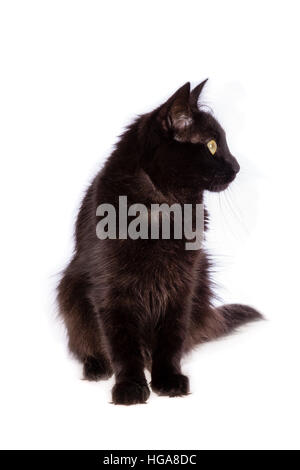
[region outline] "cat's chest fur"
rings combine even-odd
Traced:
[[[184,249],[184,244],[173,240],[143,240],[133,241],[127,240],[118,243],[118,255],[115,250],[114,260],[110,265],[111,276],[107,278],[104,299],[118,298],[127,304],[133,302],[135,309],[139,311],[140,315],[150,317],[155,323],[164,313],[169,303],[192,295],[194,286],[196,267],[199,261],[200,251],[188,251]]]

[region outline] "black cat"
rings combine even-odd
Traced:
[[[127,196],[128,204],[142,203],[148,208],[153,204],[202,204],[204,191],[222,191],[233,181],[239,170],[239,165],[228,149],[224,131],[212,115],[198,108],[197,102],[205,81],[190,92],[189,82],[181,87],[168,101],[152,112],[139,117],[122,136],[110,158],[91,184],[83,200],[76,225],[76,244],[74,257],[65,271],[58,288],[58,298],[60,310],[68,330],[70,351],[83,363],[85,378],[91,380],[103,379],[115,374],[116,381],[112,393],[113,403],[126,405],[146,402],[150,393],[144,374],[145,367],[149,368],[152,376],[151,387],[158,394],[172,396],[186,395],[189,391],[189,380],[181,371],[181,357],[194,346],[228,333],[243,323],[261,318],[260,313],[250,307],[236,304],[215,308],[212,304],[212,293],[209,275],[209,261],[203,249],[187,250],[183,239],[136,239],[113,239],[99,240],[96,234],[96,226],[99,221],[95,211],[100,204],[109,203],[118,209],[119,195]]]

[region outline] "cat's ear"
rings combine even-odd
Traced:
[[[192,123],[192,114],[190,104],[190,83],[188,82],[181,87],[161,106],[159,114],[159,118],[165,130],[170,129],[176,133],[181,131],[189,127]]]
[[[195,112],[196,112],[199,110],[198,105],[198,100],[201,93],[208,79],[207,79],[203,81],[197,86],[193,89],[190,95],[190,102],[191,110]]]

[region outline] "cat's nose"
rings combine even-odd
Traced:
[[[233,156],[232,159],[233,157],[232,166],[233,171],[237,174],[240,170],[240,166],[236,159]]]

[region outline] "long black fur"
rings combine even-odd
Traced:
[[[150,392],[144,373],[145,366],[149,368],[152,376],[151,387],[158,394],[172,396],[186,395],[189,391],[189,380],[181,372],[181,356],[198,344],[225,335],[243,323],[261,318],[257,311],[245,305],[227,305],[217,308],[212,305],[213,296],[209,276],[209,261],[204,249],[189,251],[185,249],[185,240],[147,240],[115,239],[99,240],[96,235],[96,207],[102,203],[111,203],[117,208],[119,195],[127,195],[128,204],[142,203],[149,207],[153,203],[202,204],[204,190],[221,191],[227,187],[239,171],[239,165],[228,149],[224,131],[211,114],[198,109],[197,102],[205,81],[191,92],[189,82],[180,88],[168,101],[152,112],[138,118],[123,135],[104,167],[97,175],[85,195],[77,218],[75,254],[65,271],[58,288],[58,299],[60,310],[68,331],[70,351],[83,363],[85,378],[91,380],[103,379],[115,374],[116,381],[112,393],[113,403],[120,404],[145,403]],[[209,151],[206,143],[212,139],[216,141],[218,148],[214,156]],[[209,218],[206,212],[206,227]]]

